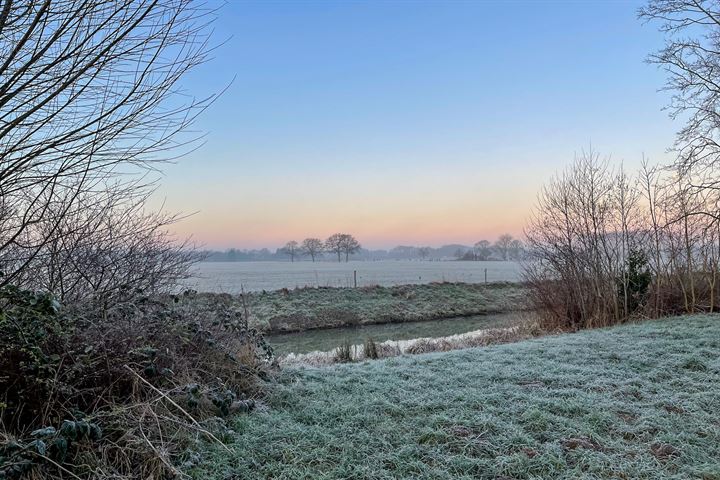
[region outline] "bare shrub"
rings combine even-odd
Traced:
[[[372,338],[367,338],[363,345],[363,354],[365,359],[379,359],[377,344]]]
[[[717,307],[720,240],[718,218],[704,214],[711,207],[712,197],[693,187],[688,177],[644,166],[637,177],[630,177],[621,170],[614,170],[592,152],[579,157],[573,165],[543,188],[534,216],[526,232],[533,259],[524,266],[524,275],[529,287],[529,302],[541,313],[546,327],[568,329],[587,328],[614,324],[635,316],[657,316],[683,312],[714,311]]]
[[[572,166],[545,186],[540,194],[535,214],[526,233],[533,260],[526,265],[524,276],[530,287],[530,301],[546,314],[548,319],[569,328],[584,328],[614,323],[630,315],[628,281],[625,265],[631,253],[641,248],[644,236],[638,224],[637,193],[622,170],[615,172],[592,151],[579,156]]]
[[[453,349],[453,345],[448,341],[444,339],[419,339],[411,344],[404,352],[408,354],[418,354],[441,351],[448,351]]]
[[[354,346],[348,341],[350,340],[346,340],[338,346],[335,351],[335,361],[342,363],[348,363],[354,361]]]
[[[189,276],[189,268],[202,256],[189,241],[178,241],[167,229],[181,217],[174,215],[145,211],[144,206],[147,193],[134,191],[126,192],[109,189],[100,196],[82,196],[77,208],[64,214],[54,234],[48,232],[46,244],[40,249],[26,268],[17,274],[15,284],[25,288],[50,292],[63,303],[92,302],[101,307],[114,302],[130,299],[135,296],[168,293],[176,289],[179,281]]]
[[[87,478],[146,478],[150,473],[162,477],[175,473],[186,448],[190,447],[192,437],[204,437],[217,442],[211,428],[200,424],[204,419],[252,409],[261,383],[271,367],[272,352],[257,331],[248,328],[242,315],[219,306],[212,312],[196,315],[185,298],[178,297],[169,304],[146,298],[120,304],[101,313],[77,307],[62,307],[49,294],[40,294],[5,286],[0,292],[0,402],[0,422],[5,430],[6,442],[0,441],[0,470],[8,478],[35,474],[47,478],[69,471]]]

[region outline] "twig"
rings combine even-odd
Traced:
[[[72,472],[48,457],[39,453],[35,452],[30,452],[45,460],[52,464],[62,471],[63,471],[74,478],[78,480],[82,480],[81,477],[80,477],[76,475]]]
[[[137,373],[130,367],[127,365],[123,366],[154,391],[160,395],[184,414],[198,430],[221,445],[226,450],[230,453],[234,452],[214,435],[199,424],[196,419],[163,392],[154,386]]]
[[[177,475],[185,477],[189,477],[188,475],[178,471],[178,469],[168,462],[164,455],[160,453],[156,447],[148,438],[145,434],[142,426],[142,422],[145,417],[145,412],[143,412],[139,424],[138,422],[139,431],[141,435],[148,445],[155,453],[158,457],[174,475]],[[157,422],[157,416],[155,415],[156,420]]]
[[[244,318],[245,328],[248,329],[249,327],[249,310],[246,301],[244,289],[243,285],[241,283],[241,298],[243,306],[245,320]]]

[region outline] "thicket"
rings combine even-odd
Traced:
[[[185,295],[171,295],[199,256],[192,243],[177,240],[168,229],[180,216],[147,210],[147,200],[155,188],[154,173],[166,162],[197,146],[198,137],[187,132],[194,119],[215,97],[196,99],[182,90],[180,81],[188,71],[205,61],[209,49],[209,25],[215,13],[193,0],[57,0],[41,2],[4,2],[0,22],[0,478],[168,478],[178,475],[183,464],[195,462],[194,441],[201,437],[221,442],[223,415],[251,410],[272,365],[272,351],[248,324],[248,312],[218,304],[200,309]]]
[[[525,268],[532,303],[546,314],[545,318],[550,325],[565,328],[584,328],[621,322],[634,316],[659,316],[678,313],[713,312],[718,309],[720,258],[720,145],[717,140],[720,127],[718,120],[720,53],[720,13],[717,2],[706,0],[650,0],[638,13],[642,20],[658,24],[666,39],[666,46],[650,56],[648,61],[661,67],[667,74],[666,90],[671,93],[669,108],[672,117],[685,120],[673,146],[674,162],[666,167],[651,167],[647,164],[635,175],[630,175],[621,168],[614,168],[593,152],[583,153],[570,168],[553,179],[541,192],[535,214],[527,230],[528,242],[534,260]]]
[[[698,213],[712,207],[710,197],[690,186],[688,177],[645,166],[638,175],[631,177],[621,169],[615,170],[597,154],[590,152],[579,157],[573,165],[543,188],[535,214],[526,232],[533,259],[526,264],[524,273],[531,303],[540,311],[547,326],[573,329],[603,326],[622,322],[633,317],[654,317],[682,313],[717,311],[720,292],[720,225],[717,217]]]
[[[216,442],[223,429],[219,419],[233,412],[253,410],[262,380],[270,372],[272,352],[258,333],[248,328],[243,314],[219,307],[215,312],[204,311],[199,316],[180,295],[167,302],[141,296],[102,311],[80,305],[63,306],[51,295],[7,286],[0,290],[0,420],[3,430],[0,439],[0,478],[66,478],[69,471],[79,478],[168,478],[177,474],[200,436]]]

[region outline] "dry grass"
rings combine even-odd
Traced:
[[[51,301],[47,310],[32,307],[51,298],[19,290],[12,298],[0,297],[0,319],[3,323],[0,362],[0,390],[4,392],[0,400],[0,478],[70,478],[97,479],[169,478],[180,474],[179,466],[187,460],[188,452],[202,439],[222,445],[223,418],[233,413],[252,410],[261,391],[262,380],[271,370],[271,351],[265,350],[262,337],[247,327],[243,318],[220,307],[211,315],[198,316],[179,301],[168,304],[141,298],[132,303],[119,305],[101,315],[77,305],[58,309]]]
[[[420,338],[400,341],[390,340],[380,343],[373,342],[369,345],[368,341],[361,345],[352,345],[345,343],[333,350],[326,352],[312,352],[304,354],[296,354],[292,353],[278,359],[281,365],[301,365],[318,366],[378,359],[389,358],[406,354],[410,355],[434,352],[441,352],[497,344],[514,342],[534,337],[547,332],[540,330],[536,324],[529,320],[517,326],[506,328],[485,329],[439,338]]]

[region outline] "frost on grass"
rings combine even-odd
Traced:
[[[526,292],[522,285],[510,283],[491,283],[486,285],[455,283],[434,283],[425,285],[403,285],[391,287],[378,286],[354,288],[311,288],[285,289],[267,292],[254,292],[246,294],[244,306],[240,296],[224,294],[197,294],[192,298],[192,302],[212,304],[220,303],[233,305],[237,308],[248,307],[253,326],[268,332],[282,332],[301,331],[311,329],[370,324],[428,320],[452,317],[515,311],[525,308]]]
[[[194,476],[208,480],[232,478],[333,479],[498,479],[578,479],[607,478],[658,479],[720,479],[720,315],[676,318],[525,341],[518,343],[422,355],[402,356],[384,360],[319,368],[288,369],[272,394],[266,411],[236,419],[234,445],[242,455],[230,456],[210,447]]]

